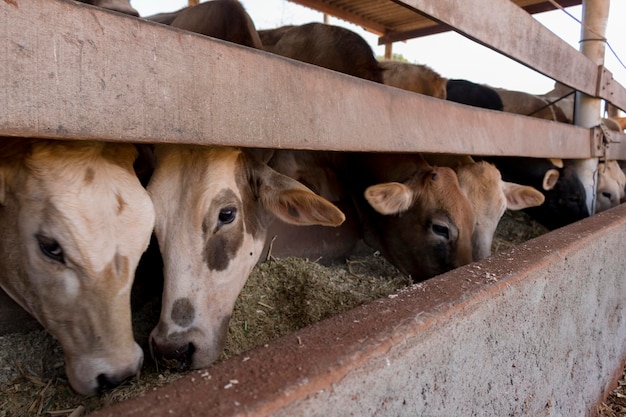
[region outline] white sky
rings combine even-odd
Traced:
[[[447,78],[459,78],[493,86],[539,94],[552,90],[553,81],[546,77],[453,32],[449,32],[393,44],[393,52],[402,55],[411,62],[428,65]],[[322,13],[294,4],[286,0],[240,0],[250,15],[258,29],[266,29],[291,24],[301,24],[313,21],[322,21],[323,17]],[[607,31],[608,42],[619,56],[622,62],[626,62],[626,25],[622,22],[626,14],[626,0],[612,0]],[[534,15],[539,21],[571,45],[577,49],[580,36],[580,25],[560,10]],[[187,0],[131,0],[131,4],[138,10],[141,16],[147,16],[161,12],[177,10],[187,5]],[[370,44],[376,54],[382,56],[385,48],[377,45],[377,36],[341,20],[331,18],[330,23],[347,27],[363,36]],[[626,70],[607,48],[605,66],[612,72],[615,79],[626,86]],[[582,7],[578,6],[566,9],[577,18],[581,19]]]

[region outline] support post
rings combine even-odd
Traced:
[[[610,4],[610,0],[583,0],[583,24],[581,30],[580,51],[598,66],[603,65],[605,53],[605,36]],[[601,110],[601,99],[577,92],[575,102],[574,123],[580,127],[591,128],[600,124]],[[571,161],[585,189],[587,206],[592,216],[595,212],[598,158]]]
[[[388,60],[391,60],[393,55],[392,51],[393,47],[392,49],[393,44],[391,43],[386,43],[385,46],[384,58]]]

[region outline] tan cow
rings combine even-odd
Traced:
[[[532,187],[502,180],[499,170],[493,165],[485,161],[476,162],[469,156],[458,155],[424,154],[425,159],[435,165],[452,167],[457,174],[460,186],[471,204],[475,217],[475,227],[472,239],[473,260],[477,261],[490,256],[493,239],[498,223],[507,209],[516,211],[543,204],[545,197],[541,192]]]
[[[156,232],[164,262],[164,293],[160,320],[150,337],[151,351],[156,360],[163,365],[181,369],[206,367],[217,359],[222,351],[231,314],[237,297],[262,252],[269,222],[276,217],[290,224],[338,226],[344,221],[343,212],[296,181],[276,172],[247,152],[232,148],[193,146],[156,145],[157,166],[148,187],[156,209]]]
[[[492,88],[499,94],[503,104],[503,111],[527,116],[549,120],[571,123],[571,122],[560,107],[554,105],[550,105],[550,101],[544,97],[531,94],[525,92],[510,90],[499,88]]]
[[[131,324],[130,293],[137,264],[148,243],[154,225],[154,210],[150,198],[134,174],[132,167],[136,152],[133,145],[17,139],[3,139],[0,145],[0,286],[19,304],[39,321],[61,344],[64,350],[67,376],[72,387],[81,394],[92,394],[117,385],[123,381],[138,374],[144,354],[133,338]]]
[[[442,76],[428,66],[395,61],[381,61],[380,65],[383,70],[382,75],[384,84],[410,91],[443,99],[446,99],[446,93],[447,79]]]

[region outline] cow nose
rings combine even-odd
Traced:
[[[98,393],[101,394],[114,388],[134,378],[138,373],[131,373],[124,375],[119,376],[109,375],[102,373],[97,376],[96,380],[98,384]]]
[[[188,371],[191,367],[193,355],[196,349],[193,343],[177,346],[160,346],[156,344],[154,340],[152,340],[151,347],[152,355],[157,364],[169,369],[174,369],[180,371]]]

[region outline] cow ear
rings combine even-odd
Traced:
[[[544,176],[542,186],[544,190],[548,191],[554,188],[560,176],[559,170],[555,169],[551,169],[545,172]]]
[[[510,210],[520,210],[525,208],[539,206],[543,203],[545,199],[544,195],[533,187],[521,185],[509,182],[503,182],[503,188],[507,201],[507,208]]]
[[[548,158],[548,161],[558,168],[563,168],[564,166],[563,160],[559,158]]]
[[[264,208],[286,223],[297,225],[310,225],[339,226],[345,221],[345,215],[338,208],[327,200],[313,192],[297,181],[284,175],[278,173],[265,165],[261,186],[259,190],[259,198]]]
[[[411,189],[402,183],[392,182],[373,185],[365,190],[364,195],[369,204],[379,213],[385,215],[398,214],[409,209],[412,205],[413,195]]]

